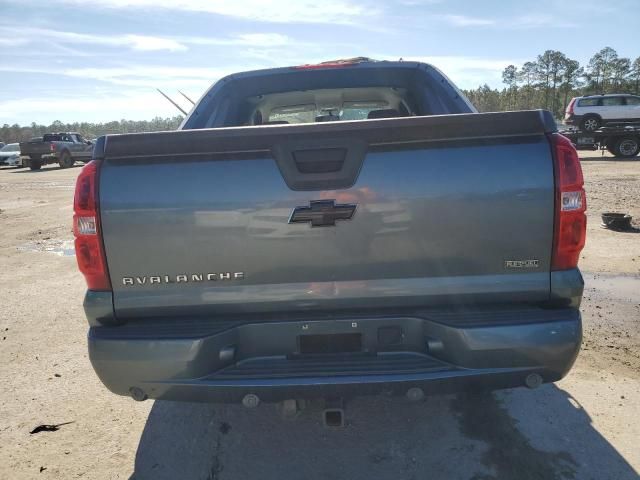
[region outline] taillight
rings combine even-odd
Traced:
[[[573,115],[574,113],[574,107],[576,100],[576,98],[572,98],[570,102],[567,107],[566,112],[569,115]]]
[[[74,200],[74,207],[73,228],[75,239],[75,249],[77,261],[80,271],[84,274],[89,290],[111,291],[111,287],[101,235],[99,211],[98,206],[98,181],[99,163],[95,160],[88,163],[82,170],[77,178]]]
[[[551,270],[564,270],[577,267],[580,253],[585,245],[586,233],[586,201],[583,176],[579,159],[576,150],[570,140],[559,134],[555,133],[550,136],[553,150],[554,166],[556,187],[554,237],[551,266]]]
[[[357,58],[338,60],[324,62],[317,64],[307,64],[290,67],[297,70],[311,70],[315,69],[336,68],[349,67],[364,61],[367,61],[367,59],[363,57],[355,57]]]
[[[52,143],[50,145],[50,150],[51,152],[55,152],[56,150],[56,145]]]

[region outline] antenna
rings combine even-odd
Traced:
[[[188,115],[186,111],[183,109],[174,101],[167,95],[158,88],[156,90],[171,103],[186,116],[187,115]]]
[[[184,93],[182,91],[178,90],[179,93],[193,105],[195,106],[195,102]]]

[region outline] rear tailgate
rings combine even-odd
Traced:
[[[178,314],[423,305],[469,302],[538,302],[549,298],[554,202],[553,165],[547,135],[556,125],[546,111],[487,113],[281,126],[246,127],[110,136],[96,146],[96,157],[103,157],[99,190],[102,227],[116,313],[120,318]]]
[[[38,157],[42,155],[51,153],[51,148],[52,142],[34,141],[20,143],[20,147],[21,155],[25,156]]]

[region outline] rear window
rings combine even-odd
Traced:
[[[367,119],[372,111],[389,110],[388,102],[380,101],[378,102],[344,102],[340,105],[334,107],[320,108],[315,104],[298,105],[279,107],[275,107],[269,112],[267,123],[287,123],[292,124],[347,120],[362,120]],[[392,116],[402,116],[399,112],[398,114]]]
[[[245,104],[251,113],[245,124],[259,125],[266,124],[290,124],[313,123],[333,121],[363,120],[371,118],[393,118],[411,115],[415,112],[410,105],[411,101],[408,97],[407,90],[403,88],[387,87],[377,87],[326,89],[283,92],[246,98]]]
[[[578,105],[580,107],[598,106],[598,104],[600,100],[599,98],[587,98],[579,100]]]
[[[413,115],[433,115],[457,113],[471,113],[475,110],[468,101],[455,90],[447,80],[431,67],[413,62],[368,62],[346,68],[284,68],[237,74],[217,83],[196,107],[182,125],[182,129],[213,128],[219,127],[259,125],[278,123],[311,123],[342,120],[354,120],[392,118]]]
[[[19,151],[19,144],[15,143],[16,144],[9,144],[1,148],[0,151],[5,152],[14,152]]]
[[[313,122],[316,115],[316,110],[315,105],[293,105],[293,106],[274,108],[268,116],[267,123],[288,123],[292,124],[305,123],[309,123]]]
[[[45,134],[43,138],[44,143],[45,142],[60,141],[67,142],[72,142],[71,136],[69,134],[61,133],[59,134]]]
[[[385,102],[370,103],[364,102],[343,103],[343,107],[340,113],[340,120],[361,120],[369,118],[369,114],[374,111],[391,111],[388,104]],[[402,116],[402,114],[396,114],[394,113],[389,115],[390,117],[397,116]]]

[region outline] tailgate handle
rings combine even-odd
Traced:
[[[348,140],[342,139],[320,139],[283,142],[272,146],[272,153],[283,177],[290,189],[300,191],[311,191],[341,189],[350,188],[356,181],[362,165],[367,149],[366,141],[356,139]]]
[[[341,148],[327,148],[325,149],[299,150],[292,152],[296,167],[299,172],[303,174],[318,173],[328,173],[340,171],[343,167],[347,152],[347,149]]]

